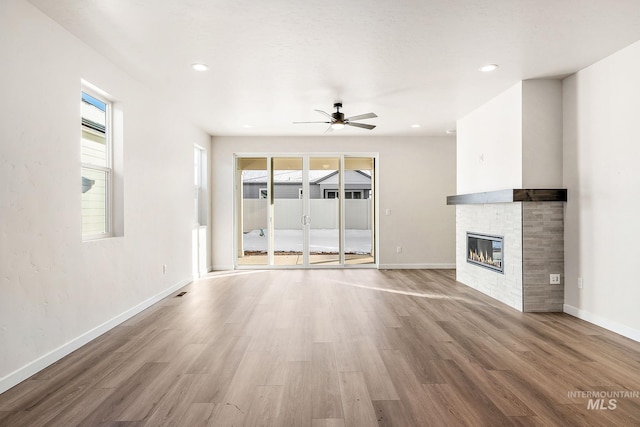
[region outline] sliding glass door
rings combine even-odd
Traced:
[[[365,265],[376,266],[375,249],[375,156],[342,155],[292,155],[236,156],[236,187],[236,268],[265,267],[327,267]]]
[[[264,266],[270,264],[269,255],[272,240],[269,235],[270,209],[268,185],[269,185],[270,170],[267,157],[236,158],[235,178],[236,186],[236,213],[235,217],[236,229],[236,244],[237,250],[236,265],[257,265]]]
[[[304,265],[305,229],[305,214],[303,194],[303,157],[276,157],[271,159],[272,169],[270,192],[272,209],[271,213],[273,225],[272,233],[274,242],[273,249],[273,265],[296,266]]]
[[[310,157],[309,162],[309,179],[306,186],[309,195],[308,206],[309,217],[307,223],[309,238],[309,264],[320,265],[336,265],[341,264],[341,214],[340,204],[341,170],[341,159],[337,157]]]
[[[373,189],[375,176],[374,169],[374,157],[344,157],[344,164],[344,201],[345,245],[344,249],[345,255],[345,263],[350,264],[369,264],[375,262],[374,205]]]

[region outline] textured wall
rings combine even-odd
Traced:
[[[499,204],[473,205],[456,205],[456,250],[457,280],[521,311],[523,310],[522,277],[522,203],[501,203]],[[504,236],[503,249],[504,274],[499,273],[473,264],[467,263],[466,258],[466,231]]]
[[[555,312],[562,312],[564,300],[564,202],[530,202],[522,203],[523,227],[523,274],[524,312],[536,311]],[[561,274],[561,283],[552,285],[549,284],[550,274]]]
[[[209,147],[209,137],[175,114],[171,104],[130,77],[23,0],[0,3],[0,59],[3,77],[0,81],[0,269],[0,392],[49,364],[142,307],[149,301],[192,278],[191,240],[194,214],[193,183],[193,144]],[[81,78],[103,89],[122,103],[124,160],[123,178],[124,234],[114,238],[83,242],[81,235],[80,150],[80,102]]]

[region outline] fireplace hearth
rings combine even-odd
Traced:
[[[504,272],[503,261],[503,237],[499,236],[476,233],[471,232],[467,232],[467,262],[495,271],[502,273]]]

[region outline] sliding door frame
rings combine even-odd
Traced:
[[[289,153],[265,152],[263,153],[235,153],[233,160],[233,259],[234,269],[241,270],[269,269],[312,269],[335,268],[379,268],[379,158],[378,153],[368,152],[335,152]],[[311,225],[303,226],[303,264],[289,265],[276,265],[274,251],[274,231],[275,231],[273,194],[274,184],[272,177],[273,171],[272,158],[302,158],[303,215],[310,215],[309,179],[310,159],[319,158],[339,158],[339,259],[338,264],[322,265],[310,263],[309,245]],[[345,223],[346,219],[345,206],[345,158],[373,158],[373,169],[371,173],[371,189],[373,197],[372,216],[372,248],[373,262],[365,264],[347,264],[345,252]],[[242,183],[239,177],[238,160],[243,158],[265,158],[267,165],[268,216],[267,221],[268,227],[268,264],[239,264],[238,259],[242,243],[242,233],[240,217],[243,207]]]

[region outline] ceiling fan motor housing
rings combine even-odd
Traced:
[[[339,122],[343,122],[344,120],[344,114],[340,112],[340,108],[342,108],[342,103],[340,102],[336,102],[335,104],[334,102],[334,107],[336,110],[336,112],[332,114],[332,116],[335,120]]]

